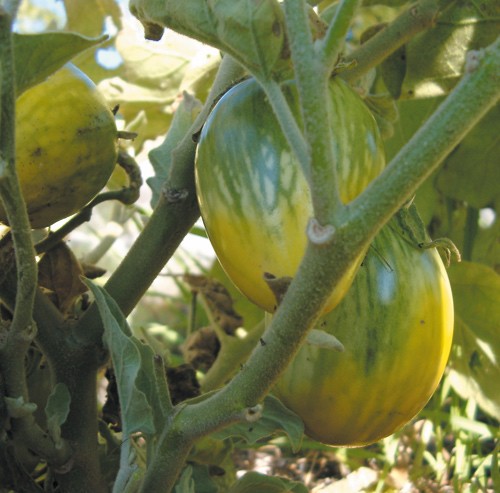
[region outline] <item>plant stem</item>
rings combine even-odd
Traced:
[[[302,0],[286,0],[285,5],[285,12],[289,41],[301,106],[303,113],[304,130],[307,141],[311,158],[311,168],[308,177],[315,217],[321,225],[328,225],[336,213],[342,206],[337,182],[336,163],[332,146],[333,140],[330,133],[328,107],[328,78],[322,66],[322,58],[315,49],[310,30],[306,6]]]
[[[36,328],[33,318],[33,310],[37,288],[37,268],[34,249],[31,237],[31,229],[16,170],[15,153],[15,80],[12,36],[11,27],[20,2],[13,1],[0,4],[0,195],[11,229],[11,234],[15,255],[17,280],[12,282],[16,287],[13,306],[13,318],[0,349],[0,372],[3,378],[3,390],[6,396],[18,399],[25,403],[29,403],[29,398],[26,380],[25,355],[36,333]],[[11,433],[13,438],[20,440],[29,448],[51,462],[60,465],[69,459],[70,452],[67,442],[58,450],[51,439],[36,423],[33,414],[11,419]],[[11,277],[8,273],[4,282]]]
[[[412,5],[385,28],[380,31],[357,49],[346,57],[344,61],[347,65],[350,62],[355,61],[356,65],[348,70],[343,71],[339,76],[350,82],[354,82],[371,69],[375,67],[390,55],[410,40],[419,33],[433,26],[440,11],[453,0],[422,0]]]
[[[96,384],[97,380],[97,373],[92,358],[88,358],[88,352],[81,354],[76,351],[70,351],[62,356],[55,366],[54,364],[57,382],[63,383],[67,386],[71,396],[71,409],[66,421],[62,427],[62,436],[69,442],[75,444],[75,452],[72,458],[71,466],[68,471],[53,471],[62,492],[81,493],[105,493],[107,489],[100,469],[98,443],[97,394]]]
[[[344,40],[351,25],[353,18],[362,0],[343,0],[338,7],[333,20],[330,24],[324,38],[317,41],[323,59],[322,63],[324,72],[332,73],[338,58],[340,51],[344,44]]]
[[[0,12],[0,94],[1,112],[0,145],[0,195],[11,229],[12,238],[14,243],[18,277],[16,299],[12,322],[6,344],[15,347],[18,352],[18,356],[22,358],[35,332],[32,316],[37,279],[37,269],[34,249],[31,237],[31,229],[17,174],[15,162],[15,82],[12,35],[11,29],[18,2],[7,2],[8,11]]]
[[[442,161],[477,123],[500,99],[500,37],[493,44],[482,50],[468,53],[465,74],[457,86],[413,137],[399,152],[381,174],[372,182],[368,188],[349,205],[349,222],[360,228],[360,232],[373,236],[380,228],[416,191],[419,186],[438,166]]]

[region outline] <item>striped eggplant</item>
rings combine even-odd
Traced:
[[[255,80],[249,79],[231,88],[218,102],[203,127],[198,144],[196,160],[196,183],[201,213],[209,237],[221,264],[228,276],[244,295],[267,312],[275,312],[277,301],[263,276],[288,279],[294,276],[306,248],[306,225],[312,214],[312,206],[308,184],[263,91]],[[329,86],[329,108],[333,149],[335,153],[341,200],[346,203],[355,198],[385,166],[383,147],[376,122],[362,99],[342,80],[333,77]],[[334,307],[349,287],[362,259],[360,254],[358,261],[331,295],[325,312]],[[297,120],[301,124],[297,90],[292,81],[283,85],[283,90]]]
[[[345,346],[342,353],[308,344],[304,345],[274,388],[274,393],[288,407],[303,419],[307,435],[326,444],[337,446],[365,446],[391,434],[408,422],[423,408],[435,390],[443,374],[451,347],[454,318],[452,293],[446,271],[437,250],[420,248],[402,232],[399,223],[393,221],[386,225],[372,243],[351,287],[339,305],[322,319],[317,328],[335,336]]]

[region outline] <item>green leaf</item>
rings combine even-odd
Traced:
[[[237,436],[243,438],[248,444],[254,444],[261,439],[284,432],[290,441],[292,449],[296,451],[300,449],[303,437],[304,427],[302,420],[295,414],[287,408],[276,398],[272,396],[267,396],[264,401],[264,408],[262,417],[257,421],[253,423],[239,423],[225,428],[211,436],[223,440],[232,436]]]
[[[201,102],[187,93],[184,93],[182,101],[176,111],[167,135],[161,145],[149,152],[149,158],[155,172],[155,176],[146,180],[152,191],[151,207],[154,208],[162,191],[163,184],[167,180],[172,162],[172,152],[186,134],[201,110],[202,106]]]
[[[437,176],[437,187],[448,197],[465,202],[478,209],[487,206],[496,199],[500,199],[500,160],[500,105],[496,105],[493,109],[489,111],[446,160],[442,169]]]
[[[406,47],[406,61],[407,69],[401,92],[401,98],[424,98],[443,95],[447,94],[456,84],[464,72],[465,68],[466,55],[468,51],[486,47],[496,39],[500,30],[500,3],[496,0],[485,0],[479,3],[472,1],[464,1],[452,2],[450,7],[440,15],[434,28],[428,30],[415,37]]]
[[[57,447],[61,445],[61,427],[65,422],[69,413],[71,400],[71,396],[66,385],[59,382],[54,388],[47,401],[45,408],[45,412],[48,432],[54,441]]]
[[[469,262],[464,262],[454,265],[448,270],[453,292],[455,307],[455,330],[454,345],[451,358],[450,381],[457,393],[465,399],[473,398],[483,410],[496,419],[500,419],[500,393],[497,388],[500,378],[500,302],[500,276],[493,270],[486,266]]]
[[[86,281],[93,293],[104,325],[104,341],[110,352],[117,381],[120,403],[124,436],[137,432],[151,435],[158,431],[165,418],[166,410],[163,403],[165,390],[164,383],[156,379],[154,356],[152,349],[133,336],[123,315],[114,301],[104,289],[90,282]]]
[[[288,493],[307,493],[308,490],[304,484],[280,477],[273,477],[252,471],[247,473],[234,484],[230,489],[228,493]]]
[[[26,90],[40,82],[60,68],[77,54],[106,40],[108,36],[101,36],[97,38],[89,38],[76,33],[64,32],[46,32],[48,33],[26,35],[14,33],[14,47],[15,65],[16,85],[17,97]]]
[[[285,41],[284,14],[280,5],[276,0],[220,0],[216,1],[196,0],[185,0],[181,2],[169,0],[154,5],[146,0],[130,0],[130,11],[146,26],[147,34],[158,38],[165,26],[177,32],[215,47],[231,55],[254,73],[268,78],[279,61],[284,48]]]

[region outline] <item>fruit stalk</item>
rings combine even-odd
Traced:
[[[322,52],[323,64],[323,69],[328,73],[332,73],[336,64],[354,16],[361,2],[360,0],[343,0],[339,6],[333,20],[329,26],[325,37],[317,42]]]

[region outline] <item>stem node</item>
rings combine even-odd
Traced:
[[[260,403],[256,405],[245,409],[244,414],[244,420],[251,423],[256,421],[262,417],[263,409],[263,407]]]
[[[335,232],[335,227],[329,224],[325,226],[321,225],[316,218],[311,218],[308,224],[307,229],[307,236],[312,243],[319,246],[327,244],[333,239]]]

